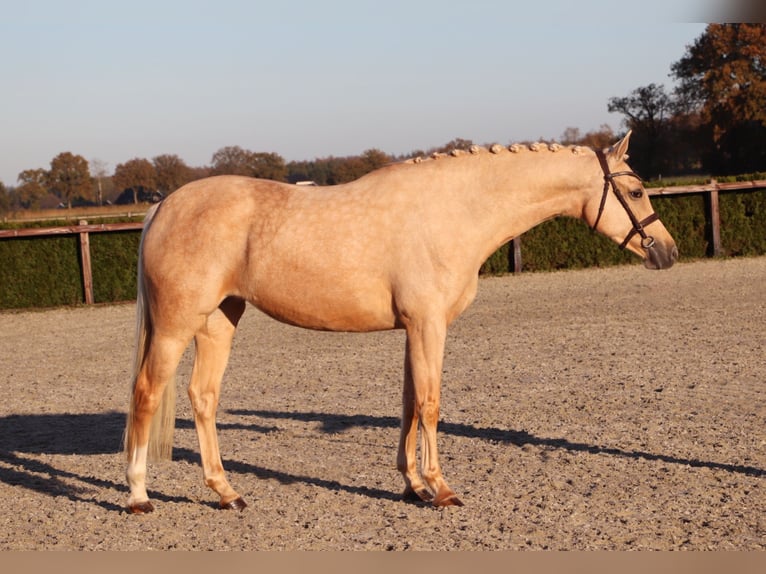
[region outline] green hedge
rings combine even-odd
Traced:
[[[766,253],[766,193],[760,192],[720,194],[721,228],[721,243],[725,255],[732,256],[751,256],[762,255]]]
[[[58,306],[80,304],[84,298],[79,262],[79,238],[75,235],[46,238],[0,239],[0,309]],[[567,217],[546,222],[524,234],[521,239],[523,271],[539,271],[625,264],[638,262],[636,256],[618,249],[613,242],[593,232],[582,222]],[[136,267],[140,232],[92,233],[90,237],[95,302],[134,300],[136,289]],[[766,254],[766,193],[759,191],[721,193],[719,197],[723,256],[749,256]],[[705,197],[702,193],[689,195],[653,197],[652,202],[662,221],[676,240],[682,259],[702,258],[709,252]],[[510,271],[509,245],[504,245],[487,260],[481,271],[485,274],[500,274]],[[2,228],[32,227],[32,224],[6,225]],[[38,227],[59,225],[64,223],[34,224]]]
[[[43,307],[59,305],[71,305],[81,302],[83,290],[78,261],[78,242],[77,235],[51,238],[25,238],[0,240],[0,307],[7,308]]]
[[[541,271],[615,265],[636,262],[636,255],[617,249],[612,241],[591,231],[583,222],[569,218],[558,218],[544,223],[530,230],[521,237],[521,249],[522,267],[524,271]],[[729,192],[719,194],[722,256],[753,256],[766,254],[766,193],[759,191],[747,192]],[[705,257],[710,250],[706,213],[706,200],[703,194],[652,197],[652,203],[661,220],[676,241],[682,260]],[[505,245],[488,259],[482,268],[482,273],[493,274],[505,273],[510,270],[509,245]]]
[[[0,309],[8,309],[82,304],[84,291],[80,266],[79,234],[48,237],[0,238]],[[140,235],[138,231],[92,233],[89,235],[95,302],[99,303],[130,300],[135,299],[137,257]],[[71,226],[73,222],[59,222],[0,224],[1,229]],[[135,219],[114,219],[103,222],[137,221]]]
[[[138,252],[140,240],[140,232],[134,231],[126,232],[98,233],[90,235],[94,296],[95,302],[103,302],[122,301],[135,299],[137,290],[136,276]]]

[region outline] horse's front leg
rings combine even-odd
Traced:
[[[431,500],[437,506],[462,505],[461,501],[443,478],[439,464],[437,440],[437,427],[439,416],[440,390],[444,348],[446,337],[446,323],[434,321],[411,321],[407,326],[407,343],[405,357],[405,379],[403,397],[403,414],[397,466],[404,476],[406,486],[405,495],[416,494],[421,500]],[[422,431],[421,450],[421,468],[422,476],[431,492],[426,490],[417,472],[416,455],[416,434],[418,425]]]
[[[405,483],[405,489],[402,496],[406,500],[417,500],[430,501],[433,497],[422,480],[418,471],[416,458],[417,434],[419,419],[415,407],[415,392],[410,361],[409,338],[408,338],[405,351],[404,380],[402,402],[402,415],[400,437],[397,458],[397,467],[404,477]]]
[[[215,420],[220,393],[220,385],[229,356],[236,325],[245,308],[245,301],[227,299],[222,306],[208,317],[204,328],[195,335],[196,354],[191,381],[188,391],[194,412],[195,426],[198,436],[205,484],[220,496],[220,508],[242,510],[248,505],[230,485],[226,478],[221,460]]]

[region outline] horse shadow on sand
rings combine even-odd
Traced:
[[[439,421],[438,432],[445,435],[498,442],[518,447],[528,445],[575,452],[594,454],[602,454],[633,459],[643,459],[700,468],[706,468],[757,477],[766,476],[766,469],[743,465],[737,465],[640,451],[593,445],[560,438],[550,438],[538,437],[525,431],[481,427],[460,423],[451,423],[447,421]],[[229,409],[227,413],[240,416],[252,416],[268,419],[288,419],[306,422],[320,423],[319,431],[330,434],[340,433],[354,427],[400,428],[400,419],[396,417],[383,417],[363,415],[348,415],[307,412],[303,413],[236,409]]]
[[[121,449],[125,418],[124,413],[107,412],[91,414],[31,414],[0,417],[0,482],[15,487],[29,489],[48,496],[96,504],[108,510],[123,511],[122,505],[104,500],[103,490],[110,490],[127,496],[127,484],[79,470],[68,469],[66,464],[43,460],[49,455],[89,456],[115,454],[115,464],[124,464],[117,454]],[[523,431],[476,427],[472,425],[442,421],[439,425],[439,433],[446,435],[498,442],[517,447],[529,445],[576,452],[660,461],[667,463],[706,468],[757,477],[766,476],[766,470],[757,467],[685,458],[675,456],[573,442],[563,438],[543,438]],[[381,428],[399,428],[399,417],[338,414],[315,412],[295,412],[231,409],[227,413],[241,417],[253,417],[269,421],[275,421],[275,425],[234,422],[218,423],[219,430],[238,430],[250,433],[264,434],[278,429],[276,421],[287,420],[319,424],[318,433],[340,434],[354,427]],[[349,485],[333,480],[288,473],[262,467],[244,461],[228,459],[223,461],[227,471],[251,474],[261,479],[274,479],[284,484],[303,483],[334,491],[343,491],[379,499],[400,500],[400,492]],[[183,448],[174,448],[173,459],[199,465],[199,452]],[[156,500],[168,502],[196,502],[186,497],[165,495],[153,490],[149,495]],[[178,418],[175,427],[183,429],[194,428],[191,420]]]

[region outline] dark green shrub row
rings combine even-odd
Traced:
[[[83,300],[83,284],[80,263],[79,235],[64,235],[51,237],[35,237],[0,239],[0,309],[43,307],[80,304]],[[140,233],[136,231],[93,233],[89,235],[95,302],[100,303],[135,299],[137,257]],[[72,225],[71,222],[26,223],[4,224],[0,228],[7,229]],[[104,222],[131,221],[137,220],[115,219]]]
[[[598,267],[636,262],[636,255],[618,250],[612,241],[592,231],[582,222],[574,219],[561,218],[545,222],[524,234],[521,239],[521,258],[524,271],[547,271],[557,269],[576,269],[584,267]],[[766,192],[719,193],[721,225],[721,246],[724,256],[766,255]],[[706,256],[710,250],[705,195],[701,194],[652,197],[652,204],[666,227],[675,239],[682,259],[694,259]],[[494,274],[510,272],[509,246],[505,245],[488,259],[482,268],[482,273]]]
[[[0,309],[73,305],[83,301],[83,290],[79,260],[79,241],[76,235],[45,238],[0,239]],[[613,242],[593,232],[582,222],[567,217],[549,221],[525,233],[521,239],[522,264],[525,271],[538,271],[614,265],[637,262],[636,256],[619,250]],[[95,301],[102,302],[130,300],[135,297],[137,252],[140,236],[139,232],[91,233],[90,239]],[[724,256],[766,255],[766,192],[720,193],[721,242]],[[666,197],[653,197],[652,202],[662,221],[676,240],[682,259],[702,258],[709,252],[705,196],[701,194]],[[481,271],[485,274],[507,273],[510,269],[509,245],[504,245],[487,260]],[[58,223],[46,223],[35,226],[54,226]],[[32,227],[30,223],[14,227]]]
[[[751,193],[722,194],[720,199],[721,221],[721,242],[725,255],[732,256],[749,256],[762,255],[766,253],[766,193],[760,192],[749,192]]]
[[[72,305],[83,301],[82,282],[78,260],[78,241],[76,235],[51,238],[25,238],[0,240],[0,307],[5,308],[43,307],[61,305]]]
[[[525,271],[539,271],[615,265],[638,261],[635,255],[619,250],[613,242],[589,229],[583,222],[569,218],[558,218],[544,223],[530,230],[521,237],[522,266]],[[719,195],[722,252],[726,256],[750,256],[766,254],[766,192],[724,193]],[[652,197],[652,202],[663,223],[675,239],[682,259],[704,258],[710,251],[706,212],[706,200],[703,194]],[[488,259],[482,268],[482,273],[493,274],[510,271],[509,246],[505,245]]]
[[[140,232],[130,232],[99,233],[90,235],[94,296],[95,302],[104,302],[123,301],[135,299],[137,290],[137,262],[140,239]]]

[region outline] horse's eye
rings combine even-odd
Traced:
[[[634,190],[629,192],[630,197],[633,199],[639,199],[643,197],[643,190]]]

